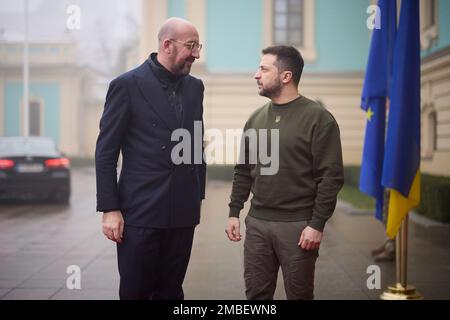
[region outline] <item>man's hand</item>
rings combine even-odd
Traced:
[[[229,239],[230,240],[236,242],[240,241],[241,240],[240,227],[240,223],[239,218],[234,217],[230,217],[228,220],[226,229],[225,231]]]
[[[102,224],[103,228],[103,232],[107,238],[113,241],[118,243],[122,243],[124,224],[122,213],[119,211],[112,211],[103,214],[103,220]]]
[[[323,237],[323,233],[312,228],[308,226],[302,231],[298,245],[299,246],[303,249],[308,250],[312,250],[319,249]]]

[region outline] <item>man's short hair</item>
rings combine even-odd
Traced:
[[[271,46],[266,48],[262,50],[262,55],[271,54],[277,56],[276,65],[280,72],[287,71],[292,71],[292,78],[295,85],[298,86],[304,66],[304,61],[300,53],[297,49],[292,46],[279,45],[277,46]]]

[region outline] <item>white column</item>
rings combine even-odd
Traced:
[[[273,17],[273,1],[271,0],[264,0],[264,5],[263,10],[264,8],[263,33],[263,37],[262,42],[264,47],[267,47],[273,45],[272,40],[273,42],[273,21],[272,23]]]
[[[196,63],[199,68],[203,69],[206,63],[207,46],[206,39],[207,35],[206,16],[206,0],[186,0],[186,19],[193,23],[196,27],[199,33],[200,41],[203,45],[200,59]]]
[[[305,16],[304,25],[304,29],[303,40],[304,38],[303,48],[299,48],[306,62],[311,63],[315,62],[317,57],[315,47],[315,0],[304,0],[304,18]]]
[[[142,21],[140,41],[140,46],[139,57],[141,62],[148,58],[151,52],[157,51],[158,47],[158,41],[157,36],[160,28],[164,22],[167,18],[167,14],[168,8],[167,0],[142,0]]]

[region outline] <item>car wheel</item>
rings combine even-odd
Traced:
[[[68,193],[56,193],[52,198],[52,199],[55,203],[62,204],[69,204],[70,196],[70,194]]]

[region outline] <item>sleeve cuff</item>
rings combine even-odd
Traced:
[[[120,211],[120,209],[108,209],[106,210],[101,210],[100,212],[106,213],[114,211]]]
[[[239,218],[240,210],[242,210],[237,207],[230,207],[229,216],[230,217],[234,217]]]
[[[325,226],[326,220],[325,220],[315,217],[314,216],[309,224],[310,227],[318,231],[323,232]]]

